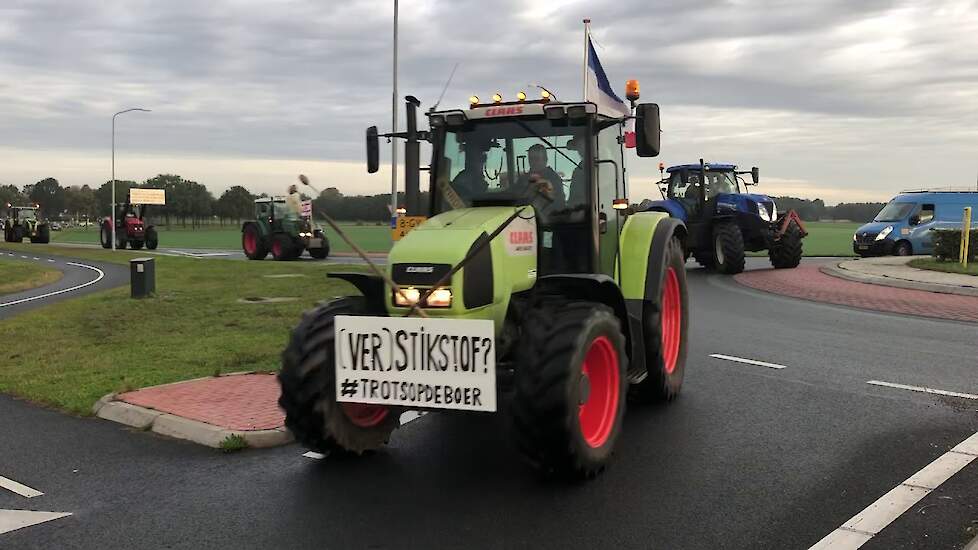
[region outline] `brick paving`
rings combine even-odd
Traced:
[[[275,429],[284,426],[284,413],[276,404],[280,393],[280,387],[274,375],[266,374],[245,374],[202,379],[146,388],[122,394],[116,398],[128,403],[233,430],[246,431]]]
[[[836,260],[827,260],[820,262],[805,262],[797,268],[778,270],[772,268],[748,271],[734,276],[738,283],[755,289],[792,297],[865,309],[961,321],[978,322],[978,297],[942,294],[924,291],[896,288],[849,281],[824,274],[818,269]]]

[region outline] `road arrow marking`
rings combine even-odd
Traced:
[[[27,498],[31,498],[45,494],[32,488],[2,476],[0,476],[0,488],[6,489]]]
[[[766,367],[776,369],[783,369],[787,366],[767,362],[754,360],[719,354],[711,354],[710,357],[730,361]]]
[[[924,387],[907,385],[875,380],[869,380],[867,384],[919,392],[946,396],[963,398],[967,399],[978,400],[978,395],[943,390]]]
[[[21,510],[10,510],[0,509],[0,534],[2,534],[19,529],[73,515],[69,513],[50,512]]]

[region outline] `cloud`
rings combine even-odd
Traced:
[[[886,198],[902,188],[972,184],[977,167],[974,157],[978,111],[978,56],[972,42],[978,33],[978,7],[973,1],[704,1],[583,1],[542,3],[417,0],[400,3],[400,92],[421,98],[426,109],[438,96],[455,62],[460,66],[441,106],[460,105],[470,93],[513,95],[529,83],[541,82],[566,99],[580,98],[582,17],[590,16],[599,55],[615,87],[632,77],[642,80],[644,98],[662,105],[664,160],[669,163],[694,162],[699,158],[759,166],[767,178],[796,182],[791,189],[802,196]],[[333,167],[362,166],[363,128],[371,124],[389,127],[391,102],[391,3],[363,0],[324,3],[311,0],[122,2],[36,0],[5,2],[0,11],[0,137],[10,154],[0,168],[0,179],[31,184],[64,164],[73,184],[105,181],[111,113],[133,105],[152,108],[153,114],[126,114],[118,120],[117,144],[129,159],[145,158],[146,174],[181,171],[217,191],[250,178],[244,167],[269,176],[297,161]],[[341,170],[344,192],[375,192],[389,185],[385,176]],[[633,194],[654,193],[657,160],[630,161]]]

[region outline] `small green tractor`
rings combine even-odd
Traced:
[[[7,215],[3,223],[4,237],[5,242],[22,242],[24,238],[29,238],[31,243],[40,243],[45,244],[50,242],[50,227],[48,223],[38,217],[38,205],[30,206],[13,206],[7,203]]]
[[[281,197],[259,198],[255,200],[255,220],[245,221],[242,227],[242,247],[245,254],[250,260],[263,260],[270,252],[275,260],[293,260],[299,258],[306,250],[313,259],[325,259],[329,253],[329,242],[321,228],[313,223],[311,213],[304,215],[293,211],[288,207],[286,198]]]
[[[683,252],[686,225],[664,212],[631,212],[627,198],[624,128],[631,116],[602,112],[595,103],[537,100],[481,104],[474,97],[470,109],[427,112],[430,130],[417,130],[415,97],[407,97],[407,131],[380,136],[405,140],[407,215],[429,214],[429,218],[393,245],[384,277],[363,273],[330,273],[354,285],[362,295],[334,299],[304,314],[283,354],[280,404],[286,413],[286,425],[301,443],[318,451],[366,452],[385,445],[405,410],[506,412],[521,454],[540,470],[560,477],[591,478],[605,467],[619,438],[627,400],[634,404],[673,400],[683,383],[688,337],[688,304]],[[637,92],[629,95],[637,128],[637,153],[644,158],[659,155],[659,105],[636,104]],[[419,205],[419,141],[431,143],[429,205]],[[368,172],[378,169],[378,132],[375,126],[367,130]]]

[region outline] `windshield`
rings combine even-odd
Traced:
[[[510,120],[469,122],[457,128],[446,128],[440,136],[440,146],[436,143],[435,152],[440,151],[442,157],[434,159],[437,166],[435,207],[438,212],[471,206],[474,201],[510,201],[515,204],[534,204],[540,212],[568,207],[568,199],[582,203],[586,198],[584,169],[577,170],[583,159],[585,126],[567,126],[566,121],[522,119]],[[542,187],[548,195],[540,205],[538,190]]]
[[[669,182],[669,197],[681,199],[687,198],[695,200],[696,196],[699,192],[702,173],[697,169],[688,171],[688,179],[683,181],[680,171],[672,172]],[[705,171],[706,189],[706,200],[711,199],[722,193],[741,193],[735,173],[731,171]]]
[[[880,211],[874,219],[875,222],[894,222],[903,220],[907,217],[916,205],[915,203],[899,202],[890,202]]]
[[[31,220],[36,219],[35,209],[19,209],[17,215],[18,218],[24,220]]]

